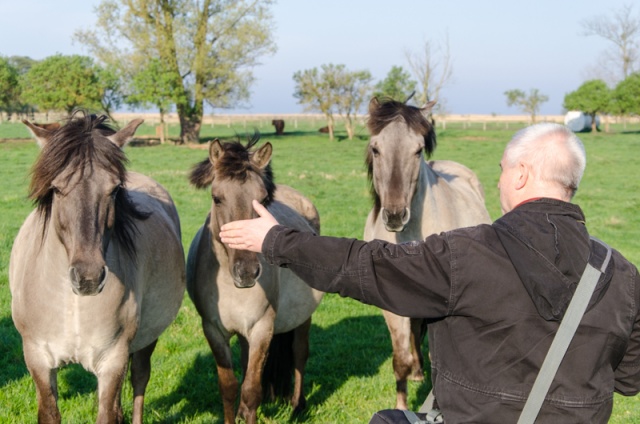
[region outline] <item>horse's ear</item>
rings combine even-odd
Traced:
[[[272,154],[272,146],[270,142],[266,142],[261,148],[254,152],[251,161],[257,166],[261,169],[263,169],[269,164]]]
[[[60,125],[59,123],[39,124],[32,123],[25,119],[21,121],[28,127],[28,128],[36,140],[38,144],[41,148],[45,146],[53,135],[55,131],[59,129]]]
[[[194,166],[189,176],[190,183],[197,188],[202,189],[211,185],[214,179],[214,167],[216,163],[224,153],[223,148],[219,140],[216,138],[209,144],[209,157]]]
[[[370,99],[368,110],[369,108],[369,114],[370,114],[376,110],[379,106],[379,102],[378,98],[374,96],[371,100]]]
[[[209,159],[211,163],[211,164],[215,165],[217,161],[221,158],[224,152],[224,150],[220,141],[216,137],[211,143],[209,147]]]
[[[432,112],[433,107],[435,106],[436,102],[437,101],[434,100],[427,102],[424,106],[420,108],[422,111],[424,115],[428,117]]]
[[[107,138],[122,149],[131,139],[135,133],[136,129],[145,121],[142,119],[135,119],[127,124],[126,126],[114,134]]]

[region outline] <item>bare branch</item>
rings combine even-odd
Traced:
[[[580,22],[583,29],[582,35],[589,36],[595,35],[604,39],[615,45],[616,51],[607,53],[612,64],[608,66],[614,67],[613,72],[616,76],[615,80],[609,82],[614,83],[627,77],[640,67],[640,15],[633,17],[633,5],[626,5],[614,12],[612,17],[600,16]]]

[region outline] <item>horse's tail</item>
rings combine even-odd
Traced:
[[[421,322],[420,331],[420,342],[421,344],[424,340],[428,332],[428,325],[429,321],[428,320],[424,320]]]
[[[295,370],[294,353],[293,349],[294,335],[294,330],[274,335],[270,344],[268,354],[264,368],[262,378],[262,385],[264,397],[274,400],[277,398],[289,399],[293,391],[293,387],[292,383]]]

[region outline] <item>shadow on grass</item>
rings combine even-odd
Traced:
[[[3,387],[12,381],[20,379],[29,374],[25,364],[23,354],[21,337],[15,327],[11,316],[5,316],[0,319],[0,387]]]
[[[329,135],[313,130],[295,130],[291,131],[285,131],[285,134],[277,135],[274,131],[268,132],[257,131],[260,135],[261,140],[278,143],[278,140],[283,140],[288,138],[305,137],[325,137],[327,142],[330,142]],[[205,144],[217,138],[222,142],[233,141],[246,141],[247,137],[253,136],[254,132],[252,131],[247,131],[234,134],[227,134],[216,136],[212,135],[202,136],[199,139],[199,144]],[[337,132],[339,133],[334,133],[334,141],[340,142],[345,141],[349,141],[346,133]],[[365,133],[361,134],[355,134],[353,139],[364,140],[369,140],[369,135]]]
[[[351,378],[373,376],[377,374],[380,367],[391,355],[391,348],[388,333],[381,315],[346,318],[326,329],[313,325],[311,332],[311,351],[305,374],[305,390],[307,394],[307,409],[324,402]],[[180,385],[172,392],[151,403],[151,407],[161,411],[174,411],[162,417],[165,423],[183,422],[187,417],[196,417],[205,413],[212,413],[218,423],[223,421],[222,403],[218,385],[218,379],[212,354],[197,354],[194,361],[182,378]],[[280,400],[261,405],[261,414],[271,418],[278,416],[279,422],[284,408],[291,408]],[[286,419],[291,422],[306,422],[309,418],[304,414]],[[237,347],[234,358],[237,376],[239,367]],[[309,391],[312,385],[318,389],[309,396]],[[390,373],[389,378],[394,378]]]

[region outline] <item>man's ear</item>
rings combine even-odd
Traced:
[[[517,172],[515,177],[516,181],[514,186],[516,190],[520,190],[525,187],[530,177],[530,170],[528,165],[524,163],[520,162],[517,168]]]

